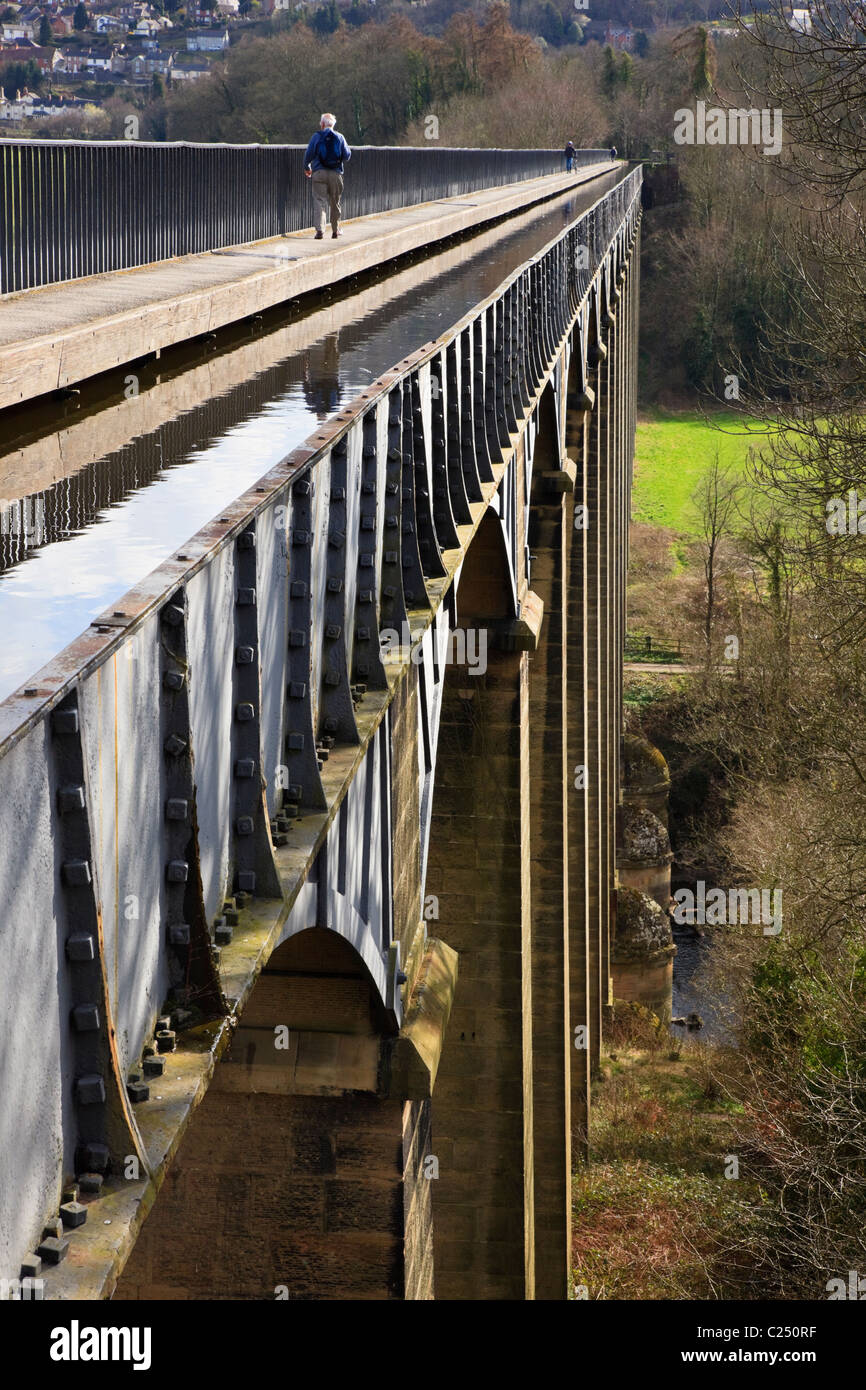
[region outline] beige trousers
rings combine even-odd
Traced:
[[[334,233],[338,230],[341,213],[341,197],[343,189],[343,176],[336,171],[322,168],[312,172],[311,182],[315,209],[314,222],[316,230],[323,233],[329,219]]]

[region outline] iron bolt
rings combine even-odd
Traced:
[[[87,1207],[76,1201],[69,1201],[60,1207],[60,1214],[65,1227],[74,1229],[86,1223],[87,1217]]]
[[[95,945],[94,938],[87,934],[76,934],[66,939],[66,950],[67,956],[70,961],[81,962],[93,961],[95,957]]]
[[[58,804],[61,814],[66,814],[84,809],[85,803],[85,794],[83,785],[61,787],[58,791]]]
[[[79,730],[79,717],[77,709],[67,709],[63,710],[54,710],[52,717],[52,726],[55,733],[60,734],[76,734]]]
[[[51,1237],[44,1239],[37,1249],[37,1253],[46,1264],[56,1265],[64,1259],[69,1247],[69,1239],[59,1239]]]
[[[98,1031],[100,1024],[99,1008],[94,1004],[80,1005],[73,1008],[72,1013],[73,1024],[76,1032],[83,1032]]]
[[[64,880],[68,886],[88,886],[91,882],[91,875],[89,862],[85,860],[69,860],[64,863],[62,869]]]
[[[98,1074],[89,1074],[78,1078],[75,1083],[75,1092],[78,1103],[83,1105],[104,1103],[106,1098],[105,1086],[102,1076]]]
[[[91,1143],[83,1146],[81,1167],[88,1171],[104,1173],[108,1167],[110,1156],[108,1147],[100,1143]]]

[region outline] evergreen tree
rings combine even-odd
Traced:
[[[701,24],[682,31],[674,40],[672,46],[673,52],[682,56],[689,65],[692,91],[697,97],[707,93],[713,85],[716,67],[716,54],[712,39],[707,29]]]
[[[328,0],[328,2],[317,9],[312,17],[311,26],[315,32],[321,35],[333,33],[340,27],[341,20],[340,13],[335,0]]]
[[[562,17],[560,13],[549,0],[545,1],[541,13],[540,35],[548,42],[555,46],[560,46],[564,39],[564,30]]]
[[[614,97],[618,84],[618,72],[614,52],[611,46],[607,45],[603,52],[602,88],[606,96]]]
[[[43,47],[51,44],[53,38],[51,26],[47,16],[43,14],[40,21],[38,37],[38,43]]]
[[[80,32],[85,30],[88,26],[89,18],[87,11],[82,0],[79,1],[74,12],[73,21],[73,26],[76,31]]]
[[[706,28],[698,25],[696,51],[696,63],[694,79],[694,87],[696,94],[706,93],[712,85],[713,77],[713,57],[712,42]]]
[[[43,77],[42,73],[35,61],[31,59],[24,63],[15,63],[6,65],[2,70],[2,81],[0,81],[8,93],[27,90],[34,91],[42,85]]]

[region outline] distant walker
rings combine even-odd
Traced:
[[[574,165],[574,159],[576,152],[576,147],[570,138],[564,149],[564,154],[566,162],[566,171],[570,173],[573,169]]]
[[[326,223],[330,220],[333,239],[341,235],[340,224],[344,161],[351,159],[351,151],[344,138],[336,129],[336,117],[330,113],[322,113],[319,130],[312,137],[307,147],[304,160],[304,171],[306,176],[312,179],[312,189],[315,206],[315,239],[323,239]]]

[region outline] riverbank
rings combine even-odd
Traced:
[[[747,1297],[740,1251],[761,1195],[756,1183],[733,1177],[730,1157],[736,1146],[737,1120],[743,1109],[723,1091],[715,1075],[725,1070],[725,1050],[707,1044],[685,1049],[666,1029],[657,1027],[647,1011],[617,1004],[593,1093],[594,1115],[589,1164],[579,1166],[573,1181],[573,1280],[577,1296],[597,1300],[725,1299]]]

